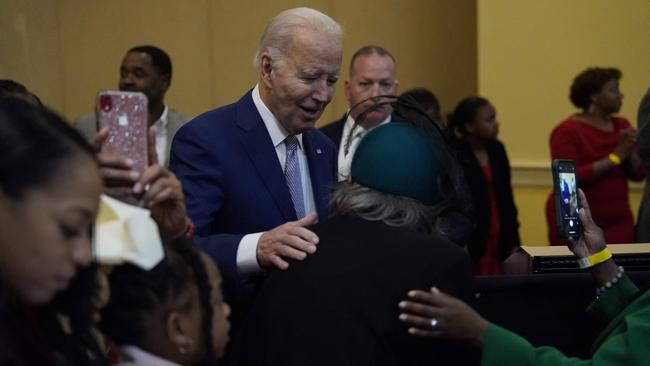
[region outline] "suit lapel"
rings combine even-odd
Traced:
[[[296,220],[296,216],[295,211],[282,169],[279,162],[272,142],[264,123],[255,106],[252,99],[250,91],[237,103],[237,113],[236,124],[240,127],[239,132],[239,138],[252,163],[266,188],[274,200],[285,221],[291,221]]]
[[[328,208],[328,199],[330,187],[325,186],[325,182],[332,181],[328,177],[332,176],[332,172],[326,171],[330,164],[323,163],[322,159],[325,159],[324,152],[324,147],[317,143],[314,138],[314,131],[311,130],[303,133],[303,143],[309,167],[309,170],[317,213],[321,222],[327,218]]]
[[[168,106],[168,119],[166,128],[167,130],[167,139],[166,156],[168,157],[170,156],[171,146],[175,135],[178,130],[187,120],[184,116],[180,114]]]
[[[337,122],[336,130],[334,136],[334,142],[337,148],[337,152],[341,147],[341,145],[343,136],[343,132],[346,120],[347,120],[347,113],[343,115],[343,117]]]

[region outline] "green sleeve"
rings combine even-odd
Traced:
[[[587,312],[603,323],[608,323],[624,310],[631,300],[637,293],[638,289],[627,275],[622,275],[624,276],[598,298],[591,303],[587,309]]]
[[[626,307],[624,306],[639,291],[626,275],[606,292],[589,307],[589,311],[613,320],[601,335],[603,339],[602,343],[597,343],[591,359],[583,360],[566,356],[556,349],[548,346],[535,347],[523,338],[508,330],[491,323],[485,332],[481,366],[598,366],[650,366],[650,292],[647,292]]]
[[[587,366],[593,364],[588,360],[582,360],[575,358],[569,358],[553,347],[549,347],[545,346],[536,348],[525,339],[514,333],[494,324],[490,324],[487,329],[485,334],[481,365],[484,366],[501,366],[505,365],[512,366],[552,366]]]

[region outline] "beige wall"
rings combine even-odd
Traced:
[[[370,43],[382,45],[391,51],[398,60],[398,75],[403,89],[418,86],[430,87],[439,97],[447,110],[462,96],[476,92],[476,24],[475,1],[379,0],[371,2],[335,0],[305,1],[300,2],[287,0],[268,2],[245,0],[238,1],[178,0],[0,0],[0,45],[4,52],[0,60],[0,78],[11,78],[23,82],[48,104],[71,119],[92,110],[96,91],[117,87],[119,63],[125,51],[132,46],[149,43],[160,46],[171,55],[174,66],[173,82],[167,97],[168,103],[183,112],[193,115],[236,100],[255,83],[256,73],[252,65],[252,58],[265,23],[281,10],[296,6],[310,6],[324,11],[340,22],[346,30],[344,64],[341,75],[346,78],[348,59],[357,48]],[[328,122],[343,114],[347,106],[339,83],[334,100],[319,124]]]
[[[520,211],[521,233],[525,243],[546,244],[543,202],[550,188],[548,148],[548,136],[553,126],[574,111],[567,97],[569,85],[576,73],[590,65],[611,65],[621,68],[624,74],[621,86],[625,96],[622,114],[633,120],[640,97],[650,83],[650,22],[650,0],[613,1],[609,0],[391,0],[359,1],[331,0],[294,1],[126,0],[0,0],[0,77],[22,81],[48,104],[71,119],[92,109],[97,90],[117,87],[119,63],[126,49],[134,45],[149,43],[159,45],[171,54],[174,64],[173,84],[168,94],[168,103],[183,112],[193,115],[235,100],[254,84],[257,75],[250,62],[265,23],[282,9],[297,6],[311,6],[324,11],[339,21],[347,30],[342,78],[347,77],[349,58],[357,48],[370,43],[382,45],[393,52],[398,62],[398,76],[402,90],[417,86],[429,87],[438,95],[446,113],[463,97],[478,93],[487,96],[496,106],[501,124],[501,138],[507,146],[514,170],[515,196]],[[343,114],[347,106],[339,83],[336,96],[319,124],[328,122]],[[638,206],[638,187],[633,196],[633,212]]]
[[[609,0],[478,0],[478,67],[479,93],[491,100],[497,109],[500,126],[500,137],[506,145],[513,168],[516,201],[520,214],[522,241],[527,244],[547,244],[546,225],[544,217],[544,205],[551,186],[548,137],[553,127],[560,121],[576,111],[568,99],[569,88],[574,76],[588,66],[615,66],[622,70],[621,88],[625,96],[621,113],[636,125],[636,111],[641,97],[650,84],[650,0],[613,1]],[[636,214],[640,198],[640,185],[635,185],[630,196],[632,211]]]
[[[615,66],[622,70],[621,88],[625,96],[621,113],[635,124],[636,112],[640,99],[650,84],[650,1],[644,0],[613,1],[609,0],[520,0],[478,0],[478,48],[479,92],[489,98],[496,107],[501,125],[500,137],[507,145],[513,165],[549,165],[548,137],[552,128],[560,121],[576,111],[568,99],[569,88],[573,78],[581,71],[590,66]]]
[[[53,0],[36,1],[0,0],[0,55],[0,78],[6,78],[15,79],[26,84],[32,89],[45,101],[57,109],[62,110],[64,98],[61,88],[62,81],[59,43],[59,23],[57,15],[57,2]]]

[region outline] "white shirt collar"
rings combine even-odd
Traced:
[[[152,354],[143,350],[138,347],[130,345],[119,347],[124,357],[124,361],[120,364],[131,365],[129,364],[137,365],[160,366],[181,366],[181,365],[168,360]]]
[[[262,100],[259,91],[259,84],[256,84],[252,92],[253,101],[264,123],[273,143],[274,147],[276,147],[282,143],[289,134]],[[302,134],[295,135],[298,140],[300,149],[303,150]]]
[[[160,117],[153,125],[157,129],[155,130],[161,129],[165,129],[168,123],[168,106],[164,104],[164,108],[162,113]]]
[[[391,115],[389,114],[382,122],[373,127],[367,130],[362,126],[358,124],[354,131],[354,136],[363,136],[367,132],[379,126],[391,122]],[[347,141],[348,136],[351,130],[355,124],[355,121],[349,113],[345,122],[343,130],[343,141]]]

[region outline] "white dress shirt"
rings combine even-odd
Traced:
[[[160,117],[152,126],[155,130],[156,134],[156,152],[158,159],[159,164],[162,166],[167,166],[168,162],[167,150],[168,138],[167,123],[168,125],[168,108],[165,104],[163,112]]]
[[[365,134],[376,127],[391,122],[391,117],[390,114],[387,118],[377,125],[367,130],[359,124],[354,130],[348,149],[345,148],[351,131],[356,121],[349,114],[343,128],[341,143],[338,153],[338,180],[343,181],[347,179],[350,174],[352,160],[355,152],[361,140]]]
[[[259,87],[257,84],[252,92],[252,98],[257,110],[261,117],[270,136],[276,152],[280,165],[284,171],[286,163],[286,149],[284,141],[289,134],[261,99],[259,92]],[[237,265],[238,269],[241,274],[250,274],[261,271],[261,269],[257,261],[256,251],[259,239],[264,232],[245,235],[240,242],[237,251]],[[315,211],[315,202],[306,154],[305,153],[301,134],[296,135],[299,144],[297,153],[299,161],[305,213],[308,214]]]
[[[114,366],[181,366],[181,365],[160,357],[147,352],[135,346],[128,345],[119,348],[123,356],[123,361]]]

